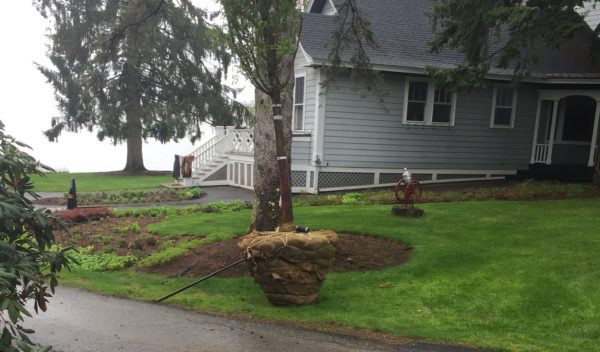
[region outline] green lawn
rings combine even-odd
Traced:
[[[32,175],[32,180],[34,183],[34,190],[37,192],[68,192],[71,178],[75,178],[78,192],[113,191],[123,190],[144,189],[158,188],[161,183],[169,183],[174,180],[170,175],[152,176],[117,176],[98,173],[50,173],[43,176]]]
[[[415,248],[412,259],[408,264],[384,270],[361,273],[331,273],[326,281],[318,304],[299,308],[284,308],[271,306],[250,278],[213,279],[171,299],[172,304],[204,311],[232,312],[258,317],[321,324],[331,323],[362,328],[421,339],[519,351],[599,351],[600,341],[600,199],[582,200],[526,202],[465,202],[422,205],[427,213],[423,219],[406,219],[391,217],[389,206],[347,206],[305,207],[295,209],[296,223],[316,228],[333,229],[341,233],[368,233],[406,242]],[[133,272],[100,273],[79,271],[63,274],[63,282],[95,291],[146,300],[156,299],[193,279],[174,279]],[[243,232],[250,213],[243,211],[227,215],[199,214],[167,219],[179,223],[178,229],[154,229],[166,235],[181,233],[204,235],[229,229],[230,234]]]

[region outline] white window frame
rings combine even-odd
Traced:
[[[410,125],[417,125],[440,126],[445,127],[454,126],[455,122],[457,99],[457,92],[451,92],[451,111],[450,122],[433,122],[433,115],[435,92],[436,88],[434,82],[428,79],[420,78],[409,78],[405,80],[404,89],[403,124]],[[424,121],[409,121],[407,118],[409,98],[409,88],[411,82],[424,82],[428,84],[427,97],[424,114]]]
[[[305,128],[306,116],[306,89],[307,83],[306,76],[306,72],[296,72],[294,76],[293,102],[292,117],[292,131],[298,131],[303,132]],[[304,83],[303,90],[304,88],[303,97],[303,101],[301,104],[297,104],[295,100],[296,96],[296,81],[299,77],[304,79]],[[303,116],[302,117],[302,130],[295,129],[296,123],[296,107],[301,105],[303,107],[302,112]]]
[[[508,85],[496,84],[498,85],[494,85],[492,100],[492,105],[490,121],[490,128],[503,129],[514,129],[515,122],[516,116],[517,103],[518,93],[518,87],[512,87]],[[511,111],[511,120],[509,125],[497,125],[494,123],[495,119],[496,108],[497,108],[496,104],[497,98],[498,88],[504,89],[509,88],[507,89],[512,89],[513,93]],[[508,108],[508,106],[499,106],[502,108]]]

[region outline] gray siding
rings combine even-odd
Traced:
[[[475,90],[469,94],[458,93],[455,124],[451,127],[404,125],[402,121],[404,94],[404,77],[400,75],[387,75],[386,80],[386,89],[389,93],[383,106],[375,95],[361,97],[361,93],[352,89],[353,84],[348,77],[342,77],[337,81],[338,87],[329,88],[325,109],[324,166],[337,167],[376,168],[461,169],[508,170],[527,169],[529,164],[537,100],[536,86],[526,85],[519,86],[515,129],[489,129],[492,99],[492,88]]]
[[[293,165],[310,165],[311,156],[312,150],[312,141],[300,141],[292,139],[292,159]]]

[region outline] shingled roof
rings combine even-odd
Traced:
[[[358,4],[370,22],[375,39],[379,46],[379,50],[369,49],[368,53],[372,63],[381,70],[414,72],[429,66],[449,68],[464,62],[464,56],[456,51],[446,49],[438,54],[430,53],[429,44],[433,37],[433,29],[429,15],[432,11],[433,0],[359,0]],[[598,77],[600,67],[592,65],[589,58],[591,33],[581,33],[560,49],[552,48],[540,49],[540,55],[543,59],[542,65],[528,67],[529,75],[536,78],[577,77]],[[312,59],[313,65],[327,64],[333,34],[339,24],[334,16],[328,16],[317,13],[305,13],[301,39],[302,48]],[[493,68],[490,73],[496,75],[507,76],[512,75],[513,69],[503,69]],[[352,55],[352,48],[342,54],[343,61],[348,61]],[[344,0],[334,0],[334,4],[338,5]]]

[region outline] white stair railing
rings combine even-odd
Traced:
[[[194,170],[198,170],[203,166],[208,164],[224,153],[254,153],[254,135],[252,129],[236,129],[232,126],[225,127],[216,127],[216,135],[212,138],[202,144],[190,154],[196,157],[192,165]]]
[[[204,165],[208,164],[225,151],[225,147],[227,143],[229,136],[221,136],[217,135],[204,143],[190,154],[196,157],[193,163],[193,168],[197,169]]]

